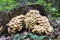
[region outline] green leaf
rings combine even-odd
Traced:
[[[18,34],[14,35],[13,40],[20,40],[20,36],[21,35]]]
[[[32,3],[31,2],[27,2],[27,5],[32,5]]]
[[[46,5],[49,7],[52,6],[52,3],[50,3]]]
[[[0,11],[7,10],[8,11],[9,10],[13,10],[16,6],[20,5],[14,0],[0,0]]]
[[[28,35],[23,35],[22,39],[25,39],[27,36]]]
[[[4,10],[3,9],[2,5],[1,7],[0,5],[0,11]]]
[[[31,33],[29,34],[30,38],[38,38],[38,36],[36,35],[34,35]]]
[[[46,38],[47,39],[51,39],[47,36],[41,36],[40,35],[39,40],[42,40]]]

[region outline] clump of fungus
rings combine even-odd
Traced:
[[[34,32],[41,34],[39,33],[44,33],[44,31],[47,35],[48,34],[53,31],[53,27],[51,26],[47,17],[46,16],[42,16],[40,15],[38,10],[31,10],[28,12],[27,13],[25,16],[25,18],[26,28],[30,28],[34,34]]]
[[[39,34],[44,33],[48,34],[52,32],[53,31],[53,27],[51,26],[47,17],[45,16],[41,16],[39,11],[37,10],[31,10],[28,12],[27,13],[25,16],[23,15],[18,16],[13,18],[12,19],[7,25],[11,26],[8,28],[8,32],[11,33],[9,32],[14,33],[16,33],[16,31],[21,31],[21,30],[23,26],[22,24],[23,22],[24,21],[26,25],[25,27],[28,29],[31,29],[33,33],[38,33]]]
[[[22,27],[23,27],[22,23],[25,17],[24,15],[20,15],[20,16],[15,17],[11,19],[11,21],[6,25],[10,26],[8,28],[8,32],[11,33],[16,33],[17,31],[21,31]]]

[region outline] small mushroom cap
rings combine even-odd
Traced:
[[[20,16],[17,16],[18,19],[20,19]]]
[[[10,30],[11,32],[10,27],[7,28],[9,29],[7,29],[9,34],[10,34]]]
[[[20,15],[21,18],[25,18],[25,16],[24,15]]]
[[[53,30],[52,26],[51,26],[47,28],[49,32],[52,32]]]
[[[0,33],[3,28],[3,26],[0,26]]]
[[[16,28],[17,28],[17,25],[12,25]]]

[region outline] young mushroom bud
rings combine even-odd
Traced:
[[[3,28],[3,26],[0,26],[0,33]]]

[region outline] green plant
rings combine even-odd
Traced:
[[[14,0],[0,0],[0,11],[11,10],[13,10],[15,7],[19,5],[19,3],[18,3]]]
[[[17,34],[13,36],[13,40],[20,40],[20,36],[21,35]]]
[[[51,40],[52,40],[52,37],[46,36],[39,36],[31,33],[29,34],[30,38],[31,38],[35,40],[48,40],[46,39]]]

